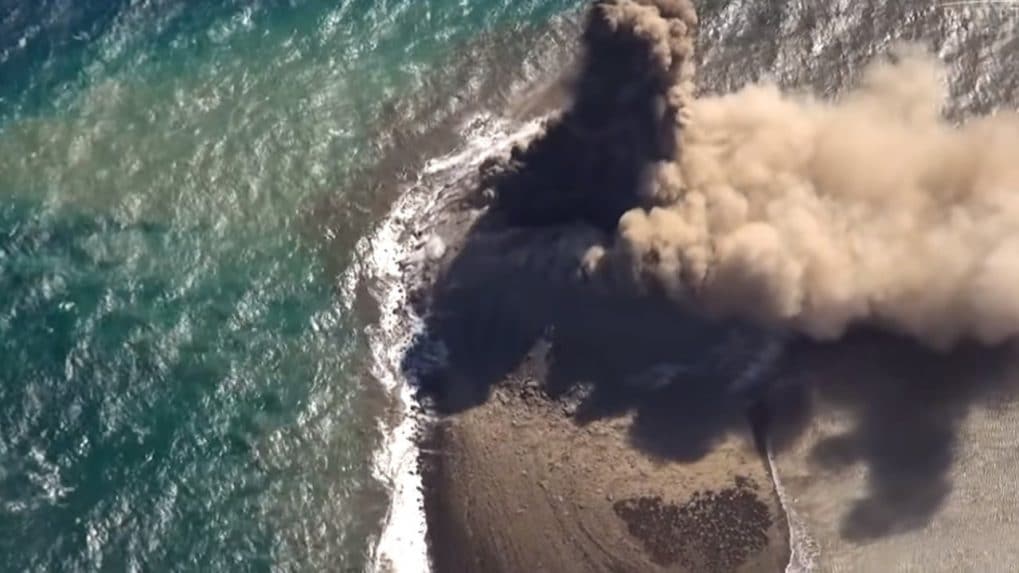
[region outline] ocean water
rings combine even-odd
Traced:
[[[561,72],[572,48],[578,0],[335,0],[0,0],[0,571],[253,571],[358,570],[369,569],[390,508],[392,479],[377,463],[401,408],[390,384],[379,381],[379,330],[375,266],[386,263],[379,227],[403,188],[428,161],[469,145],[470,125],[510,113],[519,94]]]

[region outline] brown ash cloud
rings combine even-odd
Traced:
[[[964,339],[996,344],[1019,334],[1019,297],[1012,292],[1019,278],[1019,115],[1007,111],[953,125],[942,114],[948,93],[939,61],[917,49],[904,46],[872,62],[852,90],[832,100],[783,91],[767,83],[749,85],[734,93],[695,96],[694,51],[697,19],[691,1],[598,1],[592,9],[584,36],[585,60],[575,85],[574,104],[494,175],[498,207],[512,222],[537,225],[583,219],[604,229],[614,237],[588,251],[583,265],[594,280],[660,294],[714,316],[743,318],[823,339],[836,339],[855,325],[871,325],[908,335],[936,348],[947,348]]]

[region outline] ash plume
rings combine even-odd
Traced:
[[[716,317],[739,317],[825,339],[836,339],[854,325],[867,324],[906,334],[936,348],[948,348],[964,339],[997,344],[1019,333],[1019,224],[1019,114],[1004,112],[954,125],[943,118],[947,92],[940,63],[916,48],[902,47],[870,65],[853,90],[834,101],[785,92],[765,82],[729,94],[695,97],[694,50],[697,18],[690,0],[609,0],[595,3],[584,37],[585,63],[577,83],[574,106],[551,124],[546,134],[517,152],[496,179],[497,206],[519,223],[547,223],[574,218],[596,224],[614,235],[614,239],[589,250],[583,264],[592,279],[664,295]]]
[[[675,159],[678,146],[675,126],[693,88],[696,14],[688,0],[661,0],[654,2],[622,0],[596,2],[589,14],[583,35],[584,57],[572,89],[573,102],[566,112],[549,121],[543,134],[525,146],[514,149],[509,160],[487,164],[485,177],[496,192],[496,207],[511,223],[528,226],[583,221],[612,232],[623,213],[641,204],[649,163]]]

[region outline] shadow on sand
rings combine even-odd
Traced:
[[[634,414],[630,434],[633,445],[653,456],[680,462],[700,460],[721,439],[734,431],[763,445],[765,436],[775,453],[795,442],[817,414],[839,408],[854,419],[852,432],[816,443],[810,454],[810,463],[831,472],[860,462],[867,467],[869,490],[849,511],[841,528],[845,539],[861,542],[921,527],[929,523],[951,491],[950,470],[959,425],[973,407],[1001,397],[1007,351],[970,347],[938,355],[901,338],[873,332],[858,332],[835,344],[789,343],[781,362],[750,387],[734,388],[733,383],[744,372],[763,343],[763,335],[741,325],[712,323],[658,298],[606,291],[585,282],[577,273],[579,258],[587,247],[604,239],[600,231],[579,223],[525,228],[508,227],[498,214],[488,214],[471,229],[462,247],[421,301],[428,331],[406,354],[404,365],[420,381],[422,394],[440,414],[455,414],[486,403],[494,385],[536,379],[549,399],[559,401],[579,427],[600,419]],[[441,362],[434,359],[437,340],[444,350]]]

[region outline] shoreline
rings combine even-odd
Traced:
[[[364,263],[365,274],[351,274],[345,277],[345,289],[352,292],[359,281],[367,280],[372,286],[378,306],[379,321],[369,332],[374,377],[392,399],[391,412],[381,420],[383,441],[373,460],[373,471],[377,480],[387,485],[391,497],[380,535],[372,550],[368,566],[374,571],[427,572],[432,570],[426,539],[427,524],[424,509],[427,503],[418,462],[422,436],[426,436],[436,422],[417,399],[415,372],[404,363],[406,350],[423,334],[423,321],[410,307],[411,289],[421,287],[423,267],[444,254],[445,249],[420,238],[425,233],[419,222],[441,220],[446,210],[438,207],[449,201],[461,201],[461,197],[449,194],[448,190],[462,188],[456,181],[465,175],[476,173],[478,166],[493,149],[508,148],[516,141],[532,136],[537,126],[535,122],[526,122],[510,133],[507,122],[481,113],[466,121],[465,126],[471,133],[457,149],[428,161],[415,182],[408,185],[378,228],[358,245],[359,257]]]

